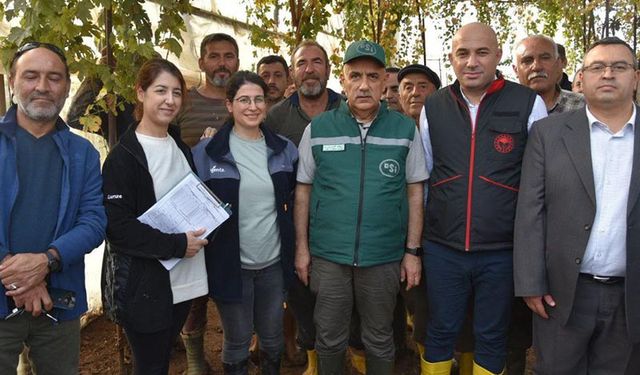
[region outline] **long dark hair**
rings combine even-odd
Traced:
[[[153,58],[144,63],[138,72],[135,84],[136,91],[139,88],[145,91],[155,80],[162,72],[166,72],[177,78],[180,84],[183,97],[182,104],[184,108],[186,97],[186,83],[182,74],[176,66],[168,60],[159,58]],[[140,121],[143,115],[143,106],[141,102],[136,99],[136,104],[134,113],[136,120]]]

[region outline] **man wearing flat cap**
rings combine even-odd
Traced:
[[[413,118],[417,125],[419,124],[420,114],[426,99],[429,96],[439,89],[441,85],[440,79],[436,73],[425,65],[419,64],[413,64],[405,67],[399,71],[398,75],[400,102],[403,113]]]
[[[316,328],[316,347],[320,374],[341,374],[349,336],[349,319],[354,303],[359,313],[368,374],[392,374],[394,354],[392,322],[395,303],[401,281],[407,280],[407,289],[419,284],[421,275],[421,247],[423,182],[428,178],[421,141],[414,122],[398,112],[389,110],[384,102],[380,101],[385,84],[385,54],[381,46],[368,40],[351,43],[346,52],[340,79],[348,101],[339,107],[316,116],[305,130],[299,146],[300,158],[294,217],[296,226],[296,272],[303,283],[309,283],[317,298],[314,312]]]

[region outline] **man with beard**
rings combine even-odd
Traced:
[[[265,121],[266,126],[291,140],[294,144],[298,145],[305,127],[310,123],[312,118],[323,112],[338,107],[342,96],[326,87],[330,72],[330,67],[328,57],[324,48],[314,40],[307,40],[300,43],[293,52],[290,70],[297,91],[288,98],[274,106],[269,112]]]
[[[277,55],[269,55],[260,59],[257,65],[257,74],[264,80],[268,87],[267,98],[267,108],[271,108],[275,104],[281,101],[284,97],[285,91],[290,84],[289,69],[284,57]]]
[[[184,142],[193,147],[199,141],[205,130],[220,129],[229,115],[225,103],[225,86],[230,76],[239,69],[238,46],[234,38],[226,34],[220,33],[214,33],[206,36],[202,41],[200,47],[201,56],[198,61],[200,69],[204,72],[206,77],[204,86],[191,88],[187,93],[187,105],[176,118],[176,123],[181,129],[181,136]],[[208,365],[205,360],[203,343],[207,320],[206,316],[207,310],[208,297],[204,296],[193,300],[191,310],[183,327],[181,334],[187,356],[187,375],[193,375],[206,374]]]
[[[219,129],[228,117],[228,113],[225,103],[225,86],[228,79],[232,74],[238,71],[239,65],[239,52],[236,40],[228,34],[220,33],[206,35],[200,44],[200,57],[198,61],[199,67],[205,74],[205,85],[191,88],[187,93],[187,103],[176,118],[175,122],[181,129],[181,138],[191,147],[197,144],[206,128]]]
[[[78,374],[80,339],[80,317],[87,309],[84,275],[84,256],[103,241],[106,225],[106,217],[102,201],[102,184],[98,153],[89,142],[70,132],[68,126],[59,116],[69,92],[70,76],[63,51],[51,44],[30,42],[18,49],[10,63],[9,82],[15,104],[0,121],[0,292],[5,297],[0,297],[0,374],[15,373],[19,355],[25,345],[30,347],[30,358],[38,374]],[[55,297],[58,291],[74,296],[75,303],[62,308]]]
[[[514,63],[513,68],[521,84],[530,88],[538,93],[544,101],[549,114],[556,113],[561,113],[580,108],[584,105],[583,96],[561,88],[558,82],[562,74],[563,64],[558,52],[558,47],[552,39],[543,35],[532,35],[521,40],[514,48]]]
[[[398,74],[400,69],[396,67],[387,67],[385,70],[387,74],[387,81],[383,93],[382,99],[387,101],[388,108],[393,109],[402,113],[402,109],[399,102],[399,87]]]
[[[305,128],[315,116],[328,110],[336,108],[340,105],[342,98],[339,94],[326,87],[330,72],[329,60],[325,49],[315,41],[307,40],[300,43],[293,52],[290,69],[296,90],[290,97],[273,106],[269,112],[265,121],[265,126],[290,139],[297,147]],[[315,329],[313,318],[315,299],[308,287],[295,277],[289,290],[288,299],[288,305],[292,310],[297,323],[298,343],[301,348],[307,351],[308,365],[305,375],[314,375],[316,370]]]
[[[421,64],[412,64],[401,69],[397,76],[399,83],[399,90],[400,104],[402,108],[402,112],[413,118],[417,125],[419,124],[420,114],[426,99],[429,96],[439,89],[441,85],[440,79],[436,73],[426,66]]]

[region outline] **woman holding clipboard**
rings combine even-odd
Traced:
[[[188,314],[192,299],[208,293],[207,278],[202,248],[208,241],[198,238],[205,230],[199,229],[191,232],[175,234],[164,233],[138,221],[138,217],[146,211],[189,173],[195,170],[190,150],[180,139],[178,132],[170,124],[179,111],[185,98],[186,86],[183,76],[175,65],[164,59],[151,59],[143,65],[138,74],[135,87],[137,98],[135,115],[139,123],[131,125],[107,157],[103,167],[104,202],[108,217],[107,240],[103,269],[103,297],[105,309],[111,318],[123,326],[134,357],[134,374],[168,374],[171,349]],[[172,258],[183,258],[168,271],[159,261]]]
[[[211,138],[200,142],[193,150],[199,177],[223,202],[230,204],[232,216],[222,224],[206,249],[205,255],[209,282],[209,294],[216,303],[223,324],[224,338],[222,357],[225,374],[247,374],[247,364],[252,333],[257,332],[260,349],[260,366],[262,374],[278,374],[284,345],[282,321],[285,289],[293,277],[294,233],[292,217],[292,203],[298,154],[292,143],[263,126],[266,110],[265,96],[268,87],[258,75],[247,71],[241,71],[230,77],[226,87],[226,106],[232,118]]]

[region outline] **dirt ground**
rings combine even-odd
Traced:
[[[84,375],[111,374],[121,374],[120,367],[118,336],[117,326],[101,315],[83,328],[81,335],[81,345],[80,374]],[[212,374],[222,374],[221,354],[222,346],[222,332],[220,320],[214,305],[210,302],[208,307],[208,323],[205,338],[205,353],[207,361],[212,367]],[[415,375],[419,373],[419,364],[417,355],[413,355],[412,351],[397,361],[395,373],[399,375]],[[180,375],[186,370],[186,361],[184,349],[178,346],[171,357],[170,375]],[[294,366],[284,361],[281,371],[281,375],[298,375],[303,373],[306,365]],[[130,374],[131,365],[128,352],[124,360],[125,374]],[[256,365],[250,364],[250,374],[259,374],[258,369]],[[345,373],[358,374],[355,370],[345,369]],[[126,345],[126,338],[122,335],[122,345]]]
[[[119,344],[117,326],[104,317],[101,316],[91,322],[82,330],[81,345],[80,374],[85,375],[103,374],[107,375],[114,374],[130,374],[131,365],[128,352],[122,362],[119,357]],[[205,338],[205,353],[207,361],[213,368],[211,374],[222,374],[221,356],[222,344],[222,331],[219,317],[214,305],[210,302],[208,307],[208,323]],[[410,350],[397,359],[394,374],[399,375],[419,375],[419,362],[417,354]],[[186,361],[184,349],[178,346],[172,355],[170,371],[170,375],[180,375],[186,370]],[[285,361],[281,371],[281,375],[298,375],[303,373],[306,365],[293,366]],[[250,375],[259,373],[256,365],[250,365]],[[359,374],[354,369],[346,368],[345,374]],[[120,344],[126,346],[126,339],[122,335]],[[121,372],[121,364],[124,364],[124,372]],[[408,346],[413,347],[412,343],[408,341]]]

